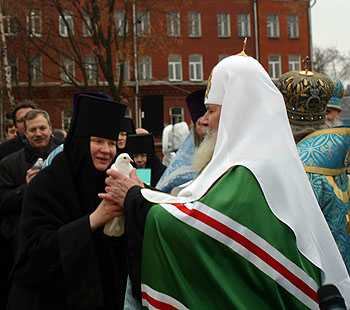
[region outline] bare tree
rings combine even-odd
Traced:
[[[132,59],[135,54],[133,50],[134,46],[132,31],[132,0],[40,0],[32,1],[12,0],[7,4],[13,8],[13,13],[17,18],[18,28],[22,35],[17,37],[17,42],[12,50],[16,50],[26,48],[26,52],[22,54],[26,59],[28,71],[28,83],[30,88],[33,79],[31,75],[33,71],[33,58],[29,55],[40,54],[51,62],[55,70],[48,71],[42,70],[43,74],[50,80],[73,86],[85,92],[93,87],[101,90],[107,88],[113,99],[120,100],[125,87],[124,72],[126,63]],[[167,50],[171,44],[175,44],[179,42],[176,38],[170,39],[166,37],[166,28],[157,26],[153,27],[146,25],[144,29],[138,29],[137,55],[156,45],[160,49]],[[157,8],[157,12],[161,11],[163,6],[164,14],[167,8],[161,0],[137,0],[137,9],[144,14]],[[186,4],[185,0],[173,0],[172,5],[181,3]],[[119,76],[116,76],[116,59],[118,59]],[[137,23],[142,24],[142,15],[138,15]],[[24,38],[25,42],[21,44],[19,38]],[[40,17],[41,24],[36,20],[36,16]]]
[[[327,48],[323,48],[315,47],[314,50],[314,59],[313,61],[314,71],[318,72],[334,77],[339,78],[343,83],[348,84],[350,77],[350,53],[346,54],[340,53],[338,49],[334,47]]]

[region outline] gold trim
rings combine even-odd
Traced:
[[[347,189],[344,193],[339,187],[338,187],[332,176],[324,176],[329,183],[333,188],[333,190],[337,198],[343,202],[346,203],[349,201],[350,193],[350,186],[349,188],[350,182]]]
[[[307,139],[308,138],[315,136],[326,134],[339,134],[350,135],[350,128],[326,128],[328,129],[323,129],[315,131],[312,133],[308,135],[298,142],[298,145],[303,141]]]
[[[245,49],[247,44],[247,37],[245,37],[243,44],[243,50],[239,53],[235,55],[238,56],[242,56],[247,57],[249,56],[245,53]]]
[[[348,213],[346,215],[346,223],[347,235],[350,235],[350,210],[348,210]]]
[[[342,108],[336,105],[328,104],[327,103],[327,108],[331,108],[339,111],[342,111]]]
[[[339,175],[345,172],[346,170],[346,168],[338,169],[332,169],[328,168],[316,167],[305,165],[303,165],[306,172],[311,173],[316,173],[321,174],[327,176],[332,176]]]

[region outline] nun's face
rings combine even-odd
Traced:
[[[108,169],[116,155],[116,141],[98,137],[91,136],[90,141],[90,149],[92,160],[96,169],[100,171],[104,171]]]

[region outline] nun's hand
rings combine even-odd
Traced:
[[[114,203],[110,200],[104,198],[96,209],[89,217],[91,229],[93,231],[97,228],[102,226],[109,222],[112,219],[118,216],[120,216],[124,215],[124,213],[123,209],[119,207]],[[99,196],[101,195],[100,193]]]

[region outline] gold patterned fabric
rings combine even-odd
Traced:
[[[325,122],[325,118],[327,103],[333,94],[334,84],[328,77],[323,74],[309,71],[308,72],[304,71],[299,72],[297,71],[291,71],[282,75],[279,79],[276,84],[278,88],[281,92],[284,98],[289,119],[291,124],[301,125],[310,124],[317,124]]]

